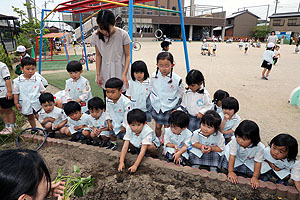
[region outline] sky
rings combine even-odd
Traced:
[[[273,14],[275,9],[275,0],[217,0],[211,1],[203,0],[194,0],[196,4],[202,5],[206,5],[223,6],[223,10],[226,11],[226,15],[228,16],[232,13],[238,11],[239,8],[254,6],[265,5],[270,4],[269,16]],[[13,16],[17,16],[17,14],[13,12],[12,6],[20,8],[23,8],[23,10],[27,11],[23,5],[25,2],[25,0],[1,0],[0,14],[8,15]],[[277,9],[277,13],[284,12],[297,12],[300,0],[280,0]],[[42,8],[45,8],[45,2],[47,2],[47,9],[51,9],[55,7],[59,3],[67,1],[68,0],[35,0],[36,2],[38,19],[40,19],[40,13]],[[247,9],[260,17],[264,19],[266,18],[267,10],[267,6],[259,6],[261,7],[249,8]],[[185,0],[185,6],[188,6],[190,4],[190,0]],[[52,18],[57,20],[57,15]],[[34,16],[34,11],[33,14]]]

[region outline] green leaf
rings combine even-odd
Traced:
[[[80,197],[84,196],[83,195],[83,192],[81,187],[77,187],[75,191],[74,190],[74,195]]]
[[[75,173],[80,173],[80,168],[79,170],[78,166],[75,165],[73,166],[74,170]]]

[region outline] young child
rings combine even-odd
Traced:
[[[5,128],[0,132],[0,135],[4,135],[11,134],[16,122],[16,117],[15,113],[12,108],[14,104],[13,96],[12,91],[12,85],[10,73],[8,68],[5,63],[0,62],[0,88],[1,86],[0,93],[0,111],[2,119],[5,124]]]
[[[128,81],[129,85],[129,87],[126,91],[126,96],[130,99],[131,99],[132,104],[132,108],[138,108],[145,112],[146,112],[147,118],[147,122],[151,122],[151,114],[147,111],[146,104],[146,100],[150,93],[150,82],[149,75],[146,64],[142,61],[136,61],[132,64],[131,69],[131,80]]]
[[[156,59],[157,63],[157,68],[156,72],[152,74],[151,79],[151,92],[146,101],[147,110],[151,113],[152,116],[155,121],[155,132],[157,137],[161,137],[161,130],[163,124],[165,128],[169,127],[169,122],[168,124],[169,116],[171,111],[177,109],[179,106],[179,99],[181,98],[184,91],[184,86],[183,86],[181,77],[173,72],[174,62],[173,55],[168,52],[162,52],[158,54]],[[162,137],[161,140],[162,143]]]
[[[127,120],[127,116],[128,112],[132,109],[131,101],[126,97],[122,94],[123,81],[119,79],[114,77],[115,78],[111,78],[105,83],[106,93],[107,98],[106,99],[106,118],[108,125],[109,131],[113,131],[110,135],[110,139],[111,143],[110,144],[107,148],[109,149],[116,150],[117,148],[117,144],[116,140],[118,136],[122,140],[126,132]]]
[[[244,55],[248,55],[247,52],[250,45],[248,39],[246,39],[245,44],[245,48]]]
[[[300,50],[299,49],[299,44],[296,44],[295,51],[296,55]]]
[[[92,144],[95,146],[107,147],[108,145],[107,140],[103,139],[109,138],[110,134],[108,130],[108,125],[107,125],[105,109],[105,105],[102,99],[98,97],[94,97],[88,101],[88,107],[90,114],[89,116],[88,114],[88,128],[85,128],[82,132],[83,135],[87,138],[88,138],[86,142],[88,144]],[[93,141],[90,140],[92,139]]]
[[[278,45],[276,45],[274,50],[274,54],[273,61],[275,66],[280,56],[280,50],[279,52],[280,46]]]
[[[263,55],[263,62],[261,66],[263,68],[262,75],[261,79],[268,80],[268,77],[271,71],[272,67],[273,60],[274,56],[274,50],[273,52],[274,43],[271,43],[271,42],[267,44],[267,48]],[[265,72],[267,71],[267,73]],[[266,73],[266,76],[265,74]]]
[[[223,135],[218,131],[221,123],[221,118],[219,114],[212,110],[208,110],[203,116],[201,123],[201,128],[193,132],[193,135],[191,139],[191,142],[193,146],[189,151],[189,161],[192,165],[192,167],[197,168],[201,166],[209,166],[211,171],[217,171],[217,167],[218,167],[221,160],[221,153],[225,148],[225,143]]]
[[[205,88],[205,82],[203,74],[198,70],[193,69],[187,74],[186,79],[186,83],[188,86],[188,90],[184,93],[181,104],[181,108],[188,113],[190,120],[189,124],[188,129],[192,132],[200,128],[200,125],[201,119],[206,111],[210,110],[212,106],[212,102],[210,96],[208,92]]]
[[[214,42],[212,46],[212,56],[216,56],[217,44],[217,40],[215,37]]]
[[[241,38],[239,44],[239,48],[241,51],[244,45],[243,40]]]
[[[298,161],[294,166],[291,172],[291,179],[294,180],[294,181],[296,188],[300,194],[300,161]]]
[[[220,127],[220,131],[224,136],[225,140],[225,144],[227,144],[231,139],[231,138],[234,134],[235,130],[239,123],[241,119],[237,113],[239,109],[239,105],[238,100],[233,97],[228,97],[222,100],[222,111],[220,114],[222,121]]]
[[[166,41],[162,41],[161,44],[162,52],[168,52],[169,51],[169,47],[171,43],[171,42],[164,40]]]
[[[213,103],[212,110],[216,111],[219,114],[223,112],[222,107],[222,101],[224,98],[229,97],[229,93],[223,90],[217,90],[214,94],[213,99]]]
[[[82,76],[81,75],[83,71],[82,65],[81,65],[79,61],[72,61],[68,63],[66,68],[70,76],[70,79],[66,80],[65,91],[65,95],[67,102],[72,101],[78,102],[81,106],[82,108],[81,110],[84,114],[84,112],[88,111],[88,109],[87,104],[88,100],[92,98],[91,88],[88,80]],[[58,107],[62,107],[62,103],[66,103],[59,100],[56,100]]]
[[[163,153],[169,162],[174,162],[174,163],[179,165],[180,164],[185,165],[187,160],[189,159],[189,156],[187,152],[188,146],[192,135],[191,131],[187,129],[189,122],[189,118],[187,114],[185,112],[181,111],[175,111],[170,114],[169,120],[170,128],[166,128],[165,130],[164,141],[164,149]]]
[[[41,79],[35,75],[36,66],[36,62],[33,58],[29,57],[24,57],[21,62],[21,66],[23,73],[19,76],[13,80],[13,85],[14,103],[18,111],[19,111],[27,117],[30,124],[32,128],[35,128],[36,126],[35,118],[37,113],[40,111],[41,107],[39,100],[40,94],[45,92],[45,88],[42,83]]]
[[[235,137],[232,138],[231,142],[226,145],[224,152],[225,155],[222,164],[224,168],[228,169],[228,180],[235,184],[238,182],[236,172],[247,175],[248,176],[252,176],[251,181],[251,185],[253,189],[257,189],[259,186],[259,180],[260,172],[263,159],[264,145],[260,142],[259,129],[258,125],[254,122],[250,120],[245,120],[240,123],[235,132]]]
[[[139,109],[134,109],[129,111],[127,117],[128,125],[130,125],[126,127],[126,133],[124,137],[124,142],[123,147],[121,153],[120,160],[118,168],[118,171],[122,171],[125,166],[124,162],[128,149],[129,149],[131,153],[138,154],[137,160],[135,162],[128,170],[129,172],[133,173],[136,171],[140,164],[147,151],[156,158],[158,149],[160,145],[159,140],[156,136],[154,132],[146,123],[146,113]]]
[[[67,120],[63,110],[55,106],[54,96],[50,93],[44,93],[40,95],[39,100],[40,103],[42,107],[41,111],[38,114],[38,119],[41,124],[46,130],[48,133],[49,137],[55,137],[55,131],[59,131],[67,122]]]
[[[67,116],[67,126],[66,126],[61,129],[61,133],[72,137],[70,140],[75,142],[83,140],[85,138],[82,133],[83,129],[88,127],[89,122],[89,118],[87,114],[81,112],[81,107],[79,103],[74,101],[70,101],[64,105],[64,111]]]
[[[264,161],[262,162],[261,175],[261,179],[265,181],[269,181],[271,177],[275,177],[277,179],[276,183],[282,183],[287,185],[290,175],[292,169],[295,163],[296,157],[298,153],[298,144],[295,138],[288,134],[279,134],[272,139],[268,147],[264,148]]]
[[[203,39],[203,43],[201,47],[201,53],[202,55],[206,55],[206,52],[208,52],[209,45],[206,41],[206,39]]]

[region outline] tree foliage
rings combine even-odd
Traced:
[[[268,26],[264,25],[265,26],[256,26],[254,29],[254,36],[257,38],[264,39],[270,32],[270,28]]]

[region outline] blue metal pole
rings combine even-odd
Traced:
[[[39,74],[41,74],[41,69],[42,57],[42,53],[43,37],[43,29],[44,21],[43,23],[44,13],[44,9],[42,9],[41,18],[41,28],[40,37],[40,41],[39,56]]]
[[[132,65],[132,54],[133,42],[132,44],[133,40],[133,0],[129,0],[129,23],[128,21],[129,25],[128,23],[129,27],[129,35],[131,39],[132,42],[130,44],[130,48],[131,62]]]
[[[69,57],[67,49],[67,47],[64,37],[62,37],[62,39],[64,46],[65,51],[67,59],[68,64],[70,61],[69,62]]]
[[[82,20],[82,16],[80,12],[80,23],[82,38],[84,48],[85,58],[86,63],[87,71],[89,71],[88,63],[86,49],[84,37],[83,29]]]
[[[178,5],[180,13],[181,28],[183,40],[183,42],[185,57],[186,64],[187,74],[190,70],[189,64],[188,53],[187,48],[186,37],[184,24],[184,20],[182,7],[181,0],[178,0]]]

